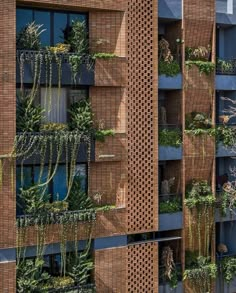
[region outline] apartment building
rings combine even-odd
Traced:
[[[3,0],[0,9],[1,63],[0,118],[0,293],[21,292],[140,292],[179,293],[236,292],[235,198],[236,154],[235,114],[236,68],[234,44],[236,37],[236,3],[232,0],[115,0],[67,0]]]

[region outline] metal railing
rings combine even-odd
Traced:
[[[216,62],[216,74],[221,75],[236,75],[236,58],[231,58],[233,59],[218,59]]]

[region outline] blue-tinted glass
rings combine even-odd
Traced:
[[[76,168],[75,177],[76,177],[80,179],[80,186],[82,191],[87,192],[87,172],[86,165],[84,164],[79,164],[75,166],[77,167]]]
[[[63,43],[64,41],[64,35],[63,31],[66,29],[67,23],[67,14],[61,13],[54,13],[54,45],[58,43]]]
[[[50,44],[50,27],[51,29],[50,22],[50,12],[39,11],[35,11],[35,23],[39,24],[43,24],[44,25],[40,28],[42,29],[46,29],[46,31],[45,31],[40,35],[41,43],[42,46],[49,46]]]
[[[72,22],[73,21],[75,21],[80,20],[78,21],[83,22],[87,23],[87,15],[83,14],[70,14],[69,17],[69,22],[71,26]]]
[[[16,10],[16,31],[17,33],[28,24],[32,22],[33,20],[33,15],[32,10],[28,9],[20,9],[20,8]]]
[[[65,197],[67,193],[66,178],[66,173],[65,166],[58,166],[58,168],[55,175],[53,179],[53,200],[63,200]]]
[[[34,184],[41,184],[46,182],[47,181],[48,173],[48,167],[46,166],[44,166],[42,174],[40,174],[40,171],[41,167],[37,166],[35,166],[34,169]],[[42,186],[42,190],[45,190],[46,195],[48,192],[48,186]],[[41,175],[41,178],[38,177]]]

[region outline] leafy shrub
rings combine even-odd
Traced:
[[[67,131],[68,129],[68,125],[63,123],[56,123],[48,122],[50,123],[45,123],[40,126],[40,131],[46,132],[63,131]]]
[[[16,115],[16,128],[17,132],[38,132],[39,130],[44,111],[39,105],[37,106],[34,105],[32,100],[30,96],[26,96],[21,95],[17,96]]]
[[[69,287],[74,285],[74,279],[68,276],[63,276],[65,277],[58,276],[60,277],[51,277],[49,281],[44,285],[41,288],[42,291],[40,292],[45,292],[45,293],[54,288],[56,289],[60,288]]]
[[[212,127],[212,122],[208,115],[206,113],[200,112],[193,112],[186,114],[185,122],[185,126],[187,130],[204,129],[208,129]]]
[[[18,49],[39,50],[41,45],[40,39],[40,35],[47,29],[41,29],[43,25],[41,24],[35,24],[35,22],[32,22],[26,26],[17,34],[16,39],[16,43],[17,49]]]
[[[185,66],[186,64],[187,69],[191,69],[193,65],[197,66],[199,70],[200,74],[205,73],[206,75],[210,75],[213,71],[214,73],[215,68],[215,64],[211,62],[199,61],[185,61]]]
[[[84,99],[77,102],[73,103],[68,111],[70,114],[70,121],[69,125],[71,130],[76,130],[80,131],[84,133],[87,133],[92,130],[93,124],[93,116],[90,103],[86,100]]]
[[[181,131],[178,129],[169,130],[167,129],[163,129],[159,131],[158,139],[159,141],[159,145],[166,146],[172,146],[178,148],[182,143]]]
[[[218,126],[216,129],[216,137],[217,141],[221,141],[223,144],[224,145],[229,147],[235,145],[236,141],[236,133],[234,128],[230,127],[223,125],[225,126]]]
[[[182,210],[182,206],[181,199],[178,197],[173,197],[173,198],[163,201],[159,202],[159,211],[161,214],[164,213],[174,213],[178,212]]]
[[[102,142],[106,141],[105,140],[105,137],[109,136],[113,136],[115,135],[115,131],[112,129],[98,129],[100,130],[96,130],[95,135],[96,140]]]
[[[72,25],[66,28],[66,30],[64,31],[66,43],[69,44],[72,51],[79,54],[81,56],[85,54],[88,54],[89,47],[88,32],[86,26],[86,22],[80,22],[79,20],[77,21],[72,21]]]
[[[175,76],[180,73],[181,69],[180,70],[180,66],[178,62],[174,60],[172,62],[168,62],[161,60],[160,60],[158,64],[158,67],[159,75],[165,75],[171,77]]]
[[[208,61],[210,55],[211,49],[209,45],[208,46],[208,47],[201,46],[194,48],[190,47],[186,47],[185,52],[186,56],[186,60],[189,60]]]
[[[217,64],[218,70],[219,68],[221,72],[224,73],[229,73],[233,71],[234,70],[234,66],[232,62],[219,59],[217,60]]]
[[[221,265],[222,267],[223,278],[226,282],[228,284],[233,280],[236,275],[236,258],[234,257],[225,257],[222,261]]]

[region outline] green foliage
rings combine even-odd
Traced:
[[[84,133],[87,133],[91,131],[93,126],[93,116],[91,108],[91,104],[85,99],[84,99],[77,102],[73,103],[68,111],[70,114],[70,121],[69,125],[71,130],[77,130]]]
[[[178,148],[182,143],[181,131],[178,129],[171,129],[173,130],[165,129],[161,129],[159,132],[158,141],[159,139],[159,145],[166,146],[172,146]]]
[[[192,182],[187,186],[186,190],[186,194],[185,205],[190,209],[196,207],[198,208],[203,205],[207,206],[211,206],[215,204],[216,199],[212,193],[211,187],[208,184],[206,180],[192,180]]]
[[[78,53],[78,56],[82,56],[83,55],[88,54],[89,46],[88,33],[85,22],[80,22],[79,20],[77,21],[72,21],[72,26],[68,28],[68,36],[66,42],[66,43],[70,45],[71,50],[76,53]]]
[[[212,122],[208,115],[206,113],[200,112],[192,112],[185,115],[185,126],[187,130],[205,129],[208,129],[212,127]]]
[[[57,289],[67,287],[73,286],[74,284],[74,279],[68,276],[63,276],[65,277],[58,276],[60,277],[51,277],[50,279],[45,285],[41,286],[40,290],[42,290],[39,292],[48,292],[48,290]]]
[[[36,260],[35,261],[31,260],[25,260],[20,262],[17,266],[17,292],[22,293],[30,293],[32,292],[39,293],[41,292],[40,287],[48,281],[50,277],[47,272],[42,272],[42,267],[44,262],[42,259],[36,258]]]
[[[77,55],[73,55],[69,56],[69,63],[71,67],[73,78],[74,83],[76,84],[76,79],[78,72],[79,74],[80,66],[82,65],[82,61],[83,61],[82,55],[76,54]]]
[[[84,285],[87,283],[90,276],[90,273],[94,266],[93,264],[93,260],[90,258],[88,249],[86,249],[86,250],[82,252],[77,254],[73,253],[71,253],[68,259],[68,274],[74,281],[76,285]]]
[[[226,73],[231,72],[233,71],[234,67],[232,62],[219,59],[217,61],[217,66],[220,70],[222,73]]]
[[[208,61],[211,50],[210,46],[208,44],[208,47],[201,46],[194,48],[190,47],[186,47],[185,52],[186,56],[186,60],[199,61]]]
[[[115,54],[111,53],[96,53],[93,55],[93,59],[111,59],[117,57],[119,57]]]
[[[234,257],[225,257],[222,261],[221,265],[222,269],[223,277],[227,284],[228,284],[233,280],[236,275],[236,258]]]
[[[49,195],[42,195],[41,191],[37,188],[36,187],[34,188],[25,189],[21,188],[20,191],[19,197],[21,198],[21,199],[25,208],[24,209],[27,214],[36,215],[43,211],[45,208],[45,202],[47,202],[49,198]]]
[[[178,212],[182,210],[182,206],[181,199],[178,197],[173,197],[173,198],[163,201],[159,202],[159,211],[161,214],[164,213],[174,213]]]
[[[44,207],[46,211],[54,213],[58,213],[63,212],[68,210],[68,202],[64,201],[61,201],[57,200],[59,201],[55,201],[51,203],[48,203],[50,202],[44,204]]]
[[[224,146],[230,147],[234,145],[235,145],[236,141],[236,133],[234,128],[224,125],[222,126],[218,126],[216,129],[216,137],[217,141],[218,141],[222,142]]]
[[[41,24],[35,24],[35,22],[31,22],[33,23],[30,23],[26,26],[17,34],[16,39],[16,43],[17,49],[21,49],[21,50],[25,49],[32,50],[39,50],[41,45],[40,39],[40,35],[47,29],[41,29],[43,25]]]
[[[40,127],[41,119],[42,121],[44,111],[39,105],[37,106],[34,105],[32,100],[30,96],[25,96],[21,95],[17,97],[16,114],[16,128],[17,132],[38,132]]]
[[[92,209],[93,207],[93,203],[91,199],[85,192],[81,190],[80,178],[78,177],[77,176],[74,180],[69,196],[67,202],[68,200],[68,208],[73,211],[76,210],[83,210]]]
[[[210,263],[210,258],[208,257],[199,256],[192,264],[192,267],[184,271],[183,280],[187,280],[191,281],[196,282],[203,285],[209,282],[209,278],[211,280],[216,278],[217,274],[217,268],[216,264],[212,263]]]
[[[50,123],[45,123],[40,126],[40,131],[45,132],[64,131],[67,131],[68,129],[68,125],[64,123],[58,123],[48,122]]]
[[[174,60],[175,61],[170,62],[162,61],[164,60],[159,60],[158,67],[159,75],[165,75],[171,77],[175,76],[180,73],[180,66],[178,62]]]
[[[102,142],[106,141],[105,140],[105,137],[109,136],[113,136],[115,135],[115,131],[112,129],[98,129],[100,130],[96,130],[95,135],[96,140]]]
[[[214,73],[215,68],[215,64],[212,62],[196,61],[185,61],[185,64],[188,70],[192,68],[193,65],[197,66],[199,70],[200,74],[200,75],[204,73],[207,75],[210,75],[213,71]]]

